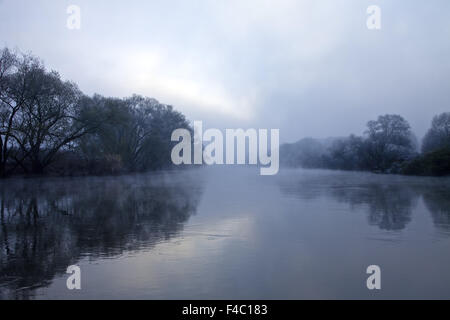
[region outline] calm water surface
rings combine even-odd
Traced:
[[[257,168],[240,168],[220,169],[207,168],[198,170],[119,177],[57,179],[9,180],[0,182],[0,299],[273,299],[354,298],[368,299],[389,298],[450,298],[450,180],[310,170],[283,170],[275,177],[261,177]],[[82,272],[82,290],[70,292],[66,287],[66,268],[73,264],[80,265]],[[382,290],[375,292],[366,288],[366,267],[373,264],[380,265],[382,273]]]

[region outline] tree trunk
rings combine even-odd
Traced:
[[[1,135],[0,137],[0,178],[3,178],[5,175],[5,162],[3,158],[3,141]]]

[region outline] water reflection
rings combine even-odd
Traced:
[[[423,190],[423,196],[425,204],[429,211],[431,212],[433,221],[438,229],[445,232],[450,233],[450,186],[444,185],[439,188]]]
[[[450,231],[450,185],[448,179],[407,177],[356,173],[321,171],[305,172],[295,175],[296,179],[280,179],[280,187],[283,193],[304,200],[311,200],[321,198],[332,198],[339,202],[349,204],[351,210],[358,210],[362,209],[368,213],[368,224],[377,226],[382,230],[393,231],[402,230],[411,222],[413,209],[417,207],[421,197],[430,213],[437,228]]]
[[[412,209],[417,203],[418,195],[414,192],[401,186],[395,185],[368,184],[357,188],[337,188],[332,190],[331,195],[339,201],[347,202],[353,207],[359,205],[364,205],[367,207],[369,224],[378,226],[382,230],[403,230],[411,220]]]
[[[14,299],[39,298],[92,299],[96,298],[179,299],[223,299],[374,298],[373,293],[365,289],[367,265],[377,264],[385,268],[385,283],[389,283],[377,298],[450,298],[450,278],[447,271],[450,266],[450,256],[446,254],[450,247],[450,180],[325,171],[285,171],[274,177],[261,177],[258,172],[246,168],[215,170],[205,170],[113,178],[77,179],[14,180],[0,182],[0,298]],[[67,290],[65,270],[70,264],[80,264],[83,274],[83,290],[77,293]]]
[[[126,252],[148,249],[161,241],[167,240],[174,236],[183,228],[183,224],[195,213],[201,191],[201,185],[190,178],[188,174],[175,174],[166,173],[155,175],[133,176],[122,177],[39,180],[13,180],[0,184],[0,298],[26,299],[36,287],[47,286],[57,273],[65,272],[67,266],[75,263],[82,257],[113,257]]]

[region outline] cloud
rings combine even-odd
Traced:
[[[64,76],[77,82],[85,92],[121,96],[137,93],[152,96],[165,103],[174,105],[192,120],[207,120],[211,126],[281,128],[281,141],[293,141],[305,136],[336,136],[362,132],[365,122],[383,113],[400,113],[408,119],[419,136],[425,132],[433,115],[448,110],[450,99],[447,88],[450,80],[450,44],[447,40],[450,34],[450,2],[441,0],[437,3],[376,0],[382,11],[382,30],[373,32],[366,29],[367,8],[374,1],[346,0],[342,1],[328,0],[246,0],[211,1],[205,0],[186,1],[178,0],[121,2],[77,0],[82,10],[82,30],[73,32],[66,29],[66,9],[70,1],[39,0],[31,2],[24,0],[4,0],[0,8],[0,37],[7,45],[33,51]]]

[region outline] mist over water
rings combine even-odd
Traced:
[[[407,177],[366,173],[292,169],[282,169],[278,176],[259,176],[257,168],[231,167],[227,168],[209,168],[117,177],[5,180],[0,183],[1,218],[0,229],[0,297],[4,299],[119,299],[217,299],[378,298],[450,298],[450,256],[450,196],[449,179]],[[380,265],[382,272],[382,290],[377,292],[366,290],[366,267],[373,264]],[[80,265],[82,272],[82,290],[69,291],[66,287],[66,267],[72,264]]]

